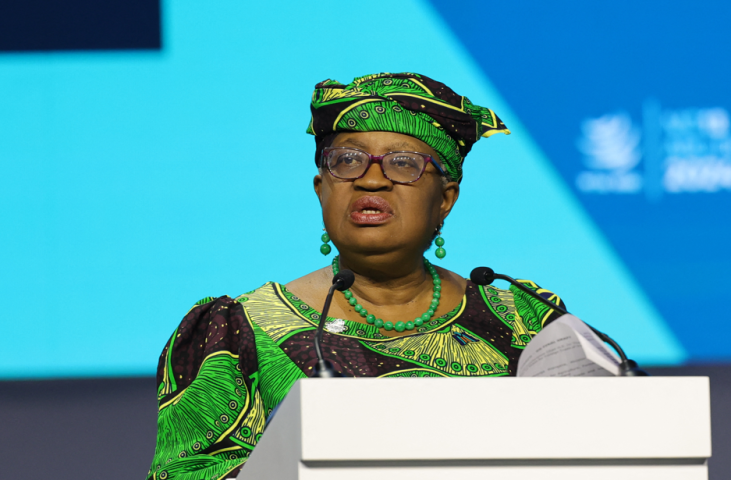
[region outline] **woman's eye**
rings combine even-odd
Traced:
[[[341,164],[347,166],[355,166],[360,164],[361,162],[360,158],[356,156],[346,155],[344,155],[337,158],[337,164]]]
[[[413,157],[407,156],[398,156],[391,159],[389,163],[394,167],[403,168],[413,168],[417,167],[417,161]]]

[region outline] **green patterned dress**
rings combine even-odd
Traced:
[[[215,480],[235,477],[261,438],[268,417],[298,379],[309,377],[316,360],[312,338],[320,317],[319,312],[278,283],[268,283],[258,289],[233,299],[228,296],[202,299],[188,312],[162,352],[157,372],[159,408],[157,444],[148,479]],[[412,334],[396,338],[384,337],[376,326],[328,317],[323,344],[326,358],[346,377],[450,377],[459,376],[492,377],[515,375],[518,357],[525,346],[557,313],[517,289],[503,290],[491,286],[481,287],[468,281],[464,298],[454,310],[421,326]],[[557,296],[529,281],[520,282],[557,303],[562,302]]]

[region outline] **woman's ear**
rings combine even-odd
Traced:
[[[314,177],[313,182],[314,189],[320,203],[322,205],[321,189],[322,187],[322,176],[318,174]]]
[[[455,182],[447,182],[442,189],[442,203],[440,209],[441,221],[443,222],[447,217],[451,211],[457,201],[459,197],[460,189],[459,183]]]

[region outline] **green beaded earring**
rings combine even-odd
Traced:
[[[330,244],[329,246],[330,238],[327,232],[326,231],[323,235],[322,233],[321,239],[323,243],[320,247],[320,251],[323,255],[327,256],[326,255],[330,254],[331,250],[332,250]]]
[[[435,252],[435,256],[440,259],[443,259],[446,255],[446,251],[443,247],[445,241],[441,235],[441,224],[437,231],[437,237],[435,241],[436,246],[438,247]]]

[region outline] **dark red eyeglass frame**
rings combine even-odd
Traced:
[[[325,157],[330,151],[343,149],[354,150],[360,152],[368,156],[369,161],[365,168],[364,173],[357,177],[353,178],[343,178],[333,173],[328,163],[326,166],[331,175],[336,178],[343,180],[353,181],[365,176],[373,163],[380,165],[384,176],[391,182],[401,184],[409,184],[418,181],[423,175],[429,163],[432,163],[442,176],[446,176],[446,172],[432,156],[421,152],[407,151],[393,151],[380,156],[374,156],[369,153],[359,149],[351,147],[327,147],[323,149],[320,162],[322,167]],[[410,153],[419,155],[426,158],[422,171],[419,174],[415,179],[407,182],[393,180],[388,176],[383,168],[383,159],[387,156],[396,153]]]

